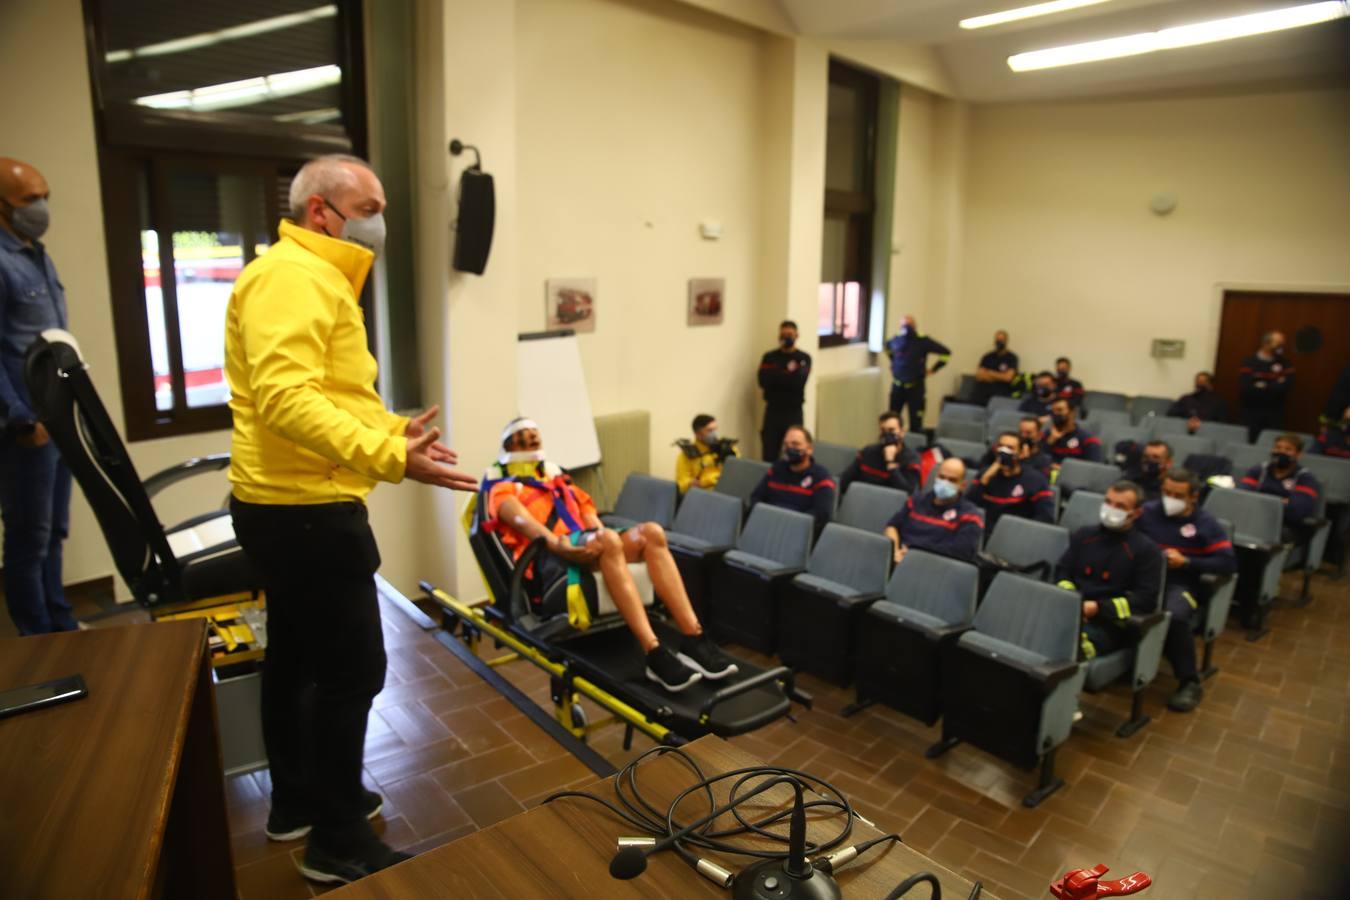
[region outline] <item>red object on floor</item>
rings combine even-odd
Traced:
[[[1050,891],[1054,896],[1063,900],[1090,900],[1097,897],[1122,896],[1139,892],[1152,885],[1151,877],[1142,872],[1137,872],[1125,878],[1114,881],[1102,881],[1100,877],[1110,870],[1106,865],[1100,864],[1091,869],[1072,870],[1059,880],[1050,884]]]

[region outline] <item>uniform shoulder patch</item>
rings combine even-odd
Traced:
[[[1197,533],[1197,529],[1195,523],[1187,523],[1181,526],[1180,531],[1181,536],[1189,539],[1195,537]]]
[[[955,520],[958,514],[956,509],[954,508],[946,511],[943,515],[944,520],[949,521]]]

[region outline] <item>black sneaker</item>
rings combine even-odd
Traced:
[[[677,655],[677,659],[709,680],[718,680],[736,673],[739,669],[729,656],[721,651],[712,640],[705,635],[684,638],[681,651]]]
[[[281,842],[297,840],[309,834],[312,826],[310,815],[290,814],[273,806],[264,831],[269,840]],[[383,798],[376,791],[364,790],[367,805],[366,819],[373,819],[381,813]]]
[[[312,881],[332,884],[349,883],[413,857],[408,854],[393,850],[381,841],[374,840],[359,849],[348,853],[332,853],[318,846],[312,841],[307,845],[301,868],[302,875]]]
[[[672,692],[682,691],[700,680],[702,676],[685,665],[669,650],[661,644],[646,654],[646,677]]]
[[[1178,712],[1189,712],[1195,709],[1203,697],[1203,688],[1198,680],[1190,680],[1185,683],[1169,698],[1167,705],[1170,710]]]

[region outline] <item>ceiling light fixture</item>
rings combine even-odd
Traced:
[[[336,65],[326,65],[312,68],[257,77],[226,83],[141,97],[134,100],[137,105],[159,109],[184,109],[196,112],[206,112],[249,105],[296,95],[340,83],[342,70]]]
[[[1047,15],[1106,2],[1108,0],[1048,0],[1050,1],[961,20],[957,24],[964,29],[975,29],[1003,24],[1024,19]]]
[[[1227,40],[1322,23],[1350,16],[1350,3],[1345,0],[1325,0],[1319,2],[1125,36],[1022,53],[1008,57],[1008,67],[1017,73],[1112,59]]]
[[[307,10],[272,17],[212,31],[199,33],[162,42],[129,49],[111,51],[104,56],[107,63],[117,63],[143,57],[173,54],[215,45],[228,41],[252,37],[309,23],[338,15],[337,6],[332,4]]]

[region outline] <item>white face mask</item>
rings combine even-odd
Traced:
[[[1130,513],[1126,511],[1103,503],[1101,507],[1099,516],[1101,524],[1108,529],[1117,531],[1123,530]]]
[[[956,497],[959,492],[958,487],[953,483],[942,478],[938,478],[934,483],[934,492],[937,500],[948,501]]]
[[[546,457],[543,448],[531,451],[504,451],[498,458],[498,462],[504,465],[515,463],[535,463],[543,461]]]
[[[386,238],[386,224],[382,213],[378,212],[366,218],[345,217],[331,202],[325,200],[325,204],[343,221],[340,238],[372,251],[378,257],[382,253]]]
[[[1163,509],[1168,517],[1175,517],[1184,513],[1187,505],[1187,501],[1180,499],[1169,497],[1163,497],[1162,500]]]

